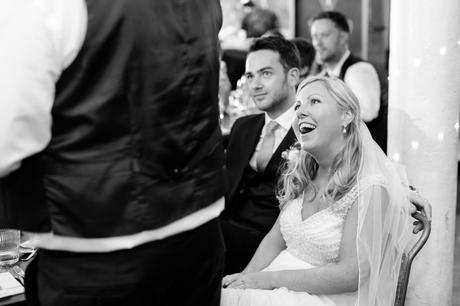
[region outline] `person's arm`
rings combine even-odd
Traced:
[[[358,62],[347,69],[344,80],[359,100],[361,111],[361,117],[363,121],[368,122],[376,118],[377,118],[380,106],[380,84],[377,72],[371,64],[366,62]]]
[[[340,248],[339,261],[336,263],[328,265],[305,270],[289,270],[269,272],[267,276],[271,284],[271,288],[287,287],[289,290],[307,292],[313,294],[329,294],[355,291],[358,287],[358,280],[359,274],[356,243],[356,238],[358,219],[358,208],[355,202],[350,209],[345,219]]]
[[[243,276],[249,273],[259,272],[270,264],[273,260],[280,252],[286,248],[285,242],[280,231],[279,216],[274,225],[269,232],[264,238],[259,245],[255,253],[249,263],[246,267],[242,272],[226,276],[223,280],[223,287],[234,287],[234,282]]]
[[[339,261],[333,264],[309,269],[299,270],[285,270],[266,272],[250,273],[239,276],[232,287],[237,288],[244,288],[271,289],[285,287],[290,290],[302,292],[307,292],[311,294],[329,294],[356,291],[358,287],[359,272],[356,245],[356,237],[358,217],[358,208],[356,202],[350,209],[345,219],[340,248]]]
[[[51,112],[55,91],[55,84],[63,69],[72,61],[81,45],[86,29],[86,7],[81,0],[66,0],[65,4],[60,0],[24,1],[11,0],[0,2],[0,108],[0,177],[4,177],[19,167],[23,159],[44,149],[51,138]]]
[[[243,271],[243,273],[259,272],[270,264],[273,260],[280,252],[286,248],[285,242],[281,234],[279,216],[274,225],[268,234],[264,238],[261,242],[254,255],[247,266]]]

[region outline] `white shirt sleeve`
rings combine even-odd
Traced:
[[[54,100],[56,82],[64,69],[73,61],[81,47],[86,32],[87,18],[86,6],[83,0],[1,0],[0,5],[0,159],[0,177],[4,177],[19,167],[23,159],[44,149],[50,140],[52,119],[51,110]]]
[[[376,71],[370,63],[364,62],[359,62],[354,64],[347,69],[344,79],[345,83],[349,86],[358,99],[361,107],[361,117],[363,121],[368,122],[374,120],[378,115],[380,104],[380,82]]]

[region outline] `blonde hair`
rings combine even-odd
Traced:
[[[353,186],[356,182],[361,158],[361,135],[359,127],[360,123],[360,109],[358,100],[343,81],[335,77],[318,77],[314,76],[303,80],[298,87],[297,94],[308,85],[316,82],[320,82],[332,96],[336,102],[339,110],[350,113],[353,117],[346,130],[344,146],[334,159],[331,169],[331,174],[322,197],[331,203],[336,201],[343,197]],[[313,198],[315,198],[318,191],[312,182],[316,175],[318,167],[318,164],[312,155],[305,151],[301,150],[299,143],[296,143],[287,154],[286,162],[283,166],[282,174],[278,186],[277,195],[281,208],[289,201],[297,198],[310,188],[313,192]]]

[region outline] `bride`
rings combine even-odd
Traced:
[[[305,80],[299,85],[295,107],[297,116],[294,127],[299,143],[286,153],[287,162],[282,177],[278,195],[281,210],[280,215],[274,226],[261,243],[247,267],[240,273],[229,275],[224,278],[221,305],[393,305],[402,254],[411,238],[408,192],[407,183],[402,173],[383,153],[372,139],[366,127],[359,117],[360,111],[357,99],[344,83],[336,78],[313,77]]]

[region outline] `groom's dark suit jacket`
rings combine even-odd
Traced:
[[[257,114],[239,118],[234,124],[229,137],[226,162],[230,187],[226,199],[226,206],[222,216],[223,231],[227,249],[227,266],[226,273],[240,272],[249,261],[263,237],[267,234],[277,219],[279,212],[278,203],[275,193],[280,167],[283,163],[282,152],[288,149],[296,140],[295,134],[291,128],[276,150],[263,173],[259,173],[251,168],[249,162],[259,141],[261,132],[265,122],[264,114]]]

